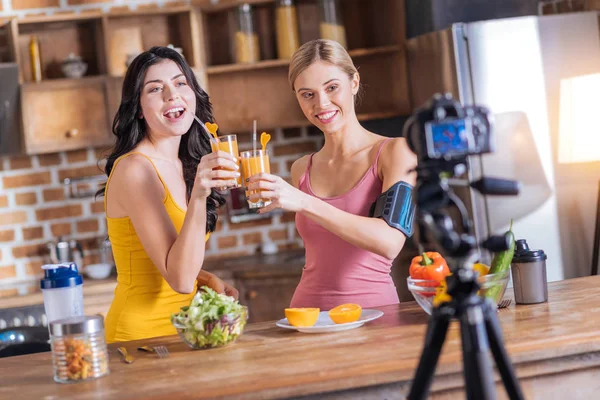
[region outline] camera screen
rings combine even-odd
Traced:
[[[467,131],[468,127],[465,119],[456,119],[454,120],[446,120],[435,123],[429,122],[425,124],[427,137],[428,154],[432,158],[438,158],[447,155],[463,155],[468,154],[469,148],[468,132]]]

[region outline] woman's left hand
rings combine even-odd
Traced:
[[[265,173],[262,173],[249,177],[246,182],[247,188],[249,192],[260,190],[260,192],[252,193],[248,199],[254,203],[260,199],[266,200],[270,200],[272,204],[260,209],[260,213],[265,213],[277,208],[283,209],[287,211],[296,212],[302,211],[304,204],[306,194],[298,189],[291,185],[281,177],[274,175]]]
[[[202,286],[207,286],[212,289],[218,293],[227,295],[232,297],[237,300],[239,296],[238,290],[228,283],[222,280],[215,275],[207,271],[201,270],[197,278],[198,285],[199,289]]]

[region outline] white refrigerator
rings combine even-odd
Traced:
[[[547,275],[549,281],[587,275],[593,236],[593,201],[581,202],[581,196],[595,197],[596,184],[580,174],[568,174],[573,170],[558,163],[560,83],[562,79],[600,72],[600,33],[597,13],[590,12],[547,16],[532,16],[459,24],[445,30],[420,36],[407,41],[410,86],[413,105],[418,108],[436,92],[450,92],[464,104],[477,104],[489,107],[495,117],[496,149],[494,153],[470,159],[470,179],[477,179],[480,175],[519,180],[523,186],[520,195],[515,197],[484,197],[470,189],[466,196],[474,220],[477,239],[482,240],[491,233],[502,233],[507,229],[510,219],[514,219],[513,230],[518,239],[526,239],[531,248],[542,249],[547,253]]]

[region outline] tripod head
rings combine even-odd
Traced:
[[[448,261],[450,269],[454,272],[462,268],[470,269],[478,254],[476,250],[480,246],[492,252],[497,252],[507,249],[510,243],[508,236],[493,236],[478,244],[473,233],[473,225],[465,204],[452,190],[451,183],[466,173],[470,155],[479,155],[492,152],[494,147],[493,116],[487,108],[480,106],[472,106],[464,107],[449,94],[442,95],[436,94],[432,99],[419,109],[406,123],[403,136],[407,139],[408,145],[418,158],[416,194],[416,219],[419,226],[419,242],[432,242]],[[520,191],[518,182],[496,178],[482,177],[478,181],[468,183],[469,186],[484,195],[516,195]],[[450,213],[457,213],[459,229],[456,229]]]

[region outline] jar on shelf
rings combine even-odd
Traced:
[[[49,325],[54,373],[54,381],[61,383],[71,383],[101,377],[109,373],[108,354],[105,339],[103,317],[99,315],[87,316],[72,317],[54,321]]]
[[[296,7],[293,0],[279,0],[276,9],[276,33],[278,56],[279,59],[290,59],[294,53],[299,47],[299,36]]]
[[[239,6],[237,10],[237,24],[234,41],[235,59],[236,63],[251,63],[258,62],[260,58],[260,49],[258,35],[254,28],[252,7],[246,3]]]
[[[36,35],[32,35],[30,39],[29,46],[30,59],[31,77],[32,82],[40,82],[42,79],[42,75],[40,54],[40,50],[39,41]]]
[[[324,39],[334,40],[347,49],[346,34],[340,7],[339,0],[318,0],[320,20],[319,26],[320,30],[320,37]]]

